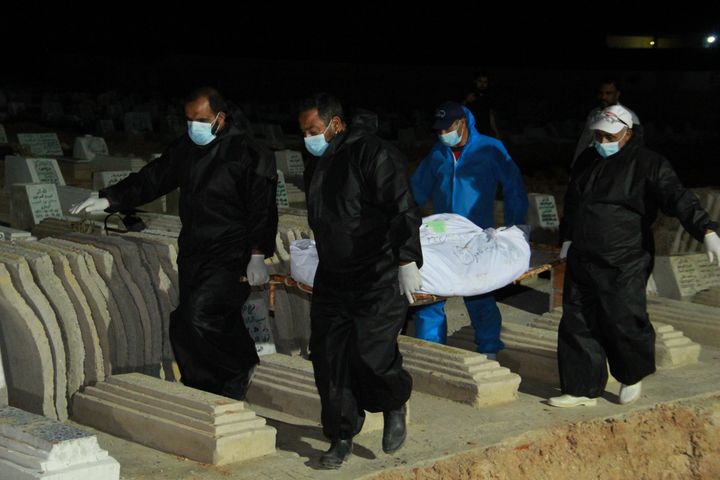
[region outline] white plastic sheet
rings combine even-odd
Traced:
[[[294,280],[312,286],[319,261],[317,252],[314,240],[309,239],[293,240],[290,245],[291,269],[291,275]]]
[[[454,214],[437,214],[423,219],[420,234],[423,257],[423,266],[420,271],[424,283],[421,292],[442,296],[471,296],[489,292],[509,284],[528,270],[530,259],[530,248],[521,230],[516,227],[483,230],[464,217]]]
[[[464,217],[454,214],[437,214],[423,219],[420,229],[420,238],[424,261],[420,273],[424,284],[420,292],[443,296],[472,296],[489,292],[509,284],[528,270],[530,259],[530,248],[521,230],[516,227],[483,230]],[[312,286],[318,262],[317,252],[314,240],[304,239],[292,242],[290,247],[291,265],[291,276],[297,281]]]

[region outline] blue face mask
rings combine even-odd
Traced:
[[[449,147],[453,147],[457,145],[462,140],[462,136],[458,134],[459,128],[452,131],[445,134],[439,135],[439,140],[445,145]]]
[[[187,121],[188,130],[188,134],[191,140],[196,144],[202,146],[209,144],[217,137],[213,132],[213,126],[218,119],[219,113],[218,113],[212,123],[209,124],[205,122],[191,121]]]
[[[626,130],[622,137],[617,141],[615,142],[601,143],[596,140],[594,144],[596,151],[604,158],[608,157],[619,152],[620,148],[619,144],[621,140],[626,136],[627,130]]]
[[[317,135],[309,136],[304,137],[304,141],[306,149],[314,156],[318,157],[322,156],[329,146],[329,144],[325,138],[325,133],[329,129],[330,125],[329,123],[325,130],[321,133]]]

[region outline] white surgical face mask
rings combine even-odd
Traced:
[[[626,129],[624,134],[618,141],[614,142],[601,143],[595,140],[594,145],[597,152],[604,158],[606,158],[618,152],[619,152],[620,148],[619,144],[626,135],[628,130]]]
[[[318,157],[322,156],[327,149],[329,144],[325,138],[325,134],[332,124],[330,123],[323,132],[317,135],[309,136],[304,137],[304,142],[307,150],[314,156]]]
[[[188,134],[192,141],[198,145],[203,146],[209,144],[216,138],[216,134],[213,133],[213,127],[219,116],[219,112],[211,124],[205,122],[191,121],[187,121],[188,129]]]
[[[459,126],[458,128],[445,134],[438,135],[440,140],[444,145],[450,147],[454,147],[461,142],[463,136],[459,134]]]

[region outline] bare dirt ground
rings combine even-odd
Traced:
[[[429,467],[400,471],[386,472],[370,477],[374,480],[408,480],[466,479],[481,480],[544,479],[562,480],[605,479],[640,479],[657,480],[694,479],[720,479],[720,397],[714,397],[695,404],[682,403],[665,405],[615,418],[580,422],[530,433],[516,438],[502,445],[462,454],[440,461]]]

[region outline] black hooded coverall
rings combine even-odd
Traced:
[[[312,172],[308,175],[308,207],[309,223],[315,234],[319,263],[313,286],[310,348],[316,383],[321,399],[323,432],[330,439],[350,439],[361,430],[366,411],[377,412],[399,409],[409,398],[413,379],[402,367],[402,357],[398,349],[397,336],[404,322],[408,306],[407,298],[399,292],[398,264],[415,261],[419,269],[422,264],[419,230],[421,218],[408,187],[406,160],[398,150],[362,128],[356,127],[335,137],[325,153],[315,161]]]
[[[183,226],[178,239],[179,305],[170,317],[170,338],[183,384],[214,393],[221,393],[226,382],[246,376],[259,361],[253,340],[245,327],[240,311],[250,292],[249,284],[239,282],[246,270],[253,248],[260,249],[267,257],[273,254],[278,217],[276,203],[276,170],[274,157],[260,148],[244,133],[233,125],[220,131],[216,139],[206,146],[198,146],[185,134],[172,143],[160,157],[117,184],[100,191],[100,196],[110,200],[109,212],[132,209],[180,187],[179,215]]]
[[[606,358],[614,378],[627,385],[634,384],[655,371],[654,345],[655,333],[649,321],[646,308],[646,284],[653,267],[654,245],[651,228],[659,208],[665,215],[677,217],[685,229],[699,241],[703,240],[705,229],[716,229],[717,225],[701,207],[696,195],[684,188],[669,162],[660,155],[644,148],[634,136],[619,152],[604,159],[593,148],[588,148],[579,157],[573,169],[565,200],[565,210],[561,230],[565,239],[572,241],[568,254],[563,296],[563,313],[558,334],[558,357],[562,393],[576,396],[597,397],[604,391],[607,380]]]

